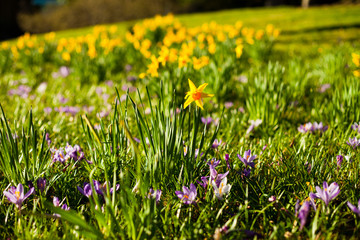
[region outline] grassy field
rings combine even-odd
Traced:
[[[358,239],[360,232],[360,159],[359,155],[360,137],[360,81],[359,5],[308,8],[308,10],[288,8],[245,9],[176,16],[168,15],[140,21],[65,31],[37,36],[26,34],[13,41],[0,43],[0,190],[0,238],[37,239],[269,239]]]

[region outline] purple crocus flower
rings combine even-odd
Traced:
[[[351,211],[352,211],[360,217],[360,200],[359,198],[358,205],[357,207],[352,204],[348,201],[347,204]]]
[[[212,117],[201,117],[201,119],[202,123],[208,126],[212,123],[213,120]]]
[[[175,191],[175,193],[179,199],[181,199],[184,203],[185,204],[196,204],[195,200],[197,195],[196,185],[195,187],[195,185],[191,183],[190,185],[190,189],[184,186],[183,187],[183,191]]]
[[[322,84],[319,89],[318,92],[323,93],[328,89],[331,88],[331,84],[327,83],[326,84]]]
[[[92,191],[91,184],[89,183],[84,183],[84,185],[83,189],[78,186],[77,187],[78,191],[85,196],[89,198],[91,195],[92,197]]]
[[[39,178],[37,181],[37,185],[38,189],[42,192],[45,190],[46,184],[46,179],[44,178]]]
[[[20,183],[15,190],[14,186],[10,188],[9,191],[4,191],[3,193],[8,199],[10,201],[15,204],[18,208],[20,211],[23,201],[31,195],[34,191],[35,190],[34,187],[30,188],[30,189],[24,196],[24,189],[22,184]]]
[[[132,66],[130,64],[126,64],[125,67],[125,71],[128,72],[132,70]]]
[[[359,134],[360,132],[360,123],[354,123],[351,127],[353,130],[358,132]]]
[[[50,114],[52,112],[52,108],[51,107],[48,107],[44,108],[44,113],[46,114]]]
[[[202,176],[201,178],[201,182],[197,180],[197,183],[201,186],[206,189],[207,188],[209,176]]]
[[[61,68],[60,66],[59,73],[63,78],[67,77],[70,73],[70,71],[69,67],[65,66],[62,66]]]
[[[206,163],[211,167],[209,168],[214,168],[219,165],[220,161],[221,160],[216,160],[216,158],[212,158],[209,162]]]
[[[315,122],[313,124],[313,131],[317,131],[324,132],[328,129],[328,126],[324,126],[322,122],[319,123]]]
[[[137,79],[137,77],[132,75],[127,77],[127,81],[132,82],[132,81],[136,81]]]
[[[228,171],[223,174],[218,174],[214,167],[211,167],[210,165],[210,181],[215,181],[215,182],[218,188],[223,178],[224,179],[229,173],[229,171]]]
[[[105,84],[110,87],[113,87],[114,84],[112,80],[108,80],[104,82],[106,83]]]
[[[302,133],[313,132],[313,124],[310,122],[307,123],[302,125],[301,125],[298,127],[298,131]]]
[[[70,209],[71,208],[66,205],[68,204],[61,204],[58,198],[59,197],[54,196],[53,199],[53,205],[56,207],[62,207],[60,208],[66,211],[69,211]],[[56,217],[59,218],[62,216],[59,214],[52,214]]]
[[[360,145],[360,141],[355,137],[352,139],[353,138],[349,138],[349,141],[345,142],[350,146],[354,148],[352,149],[354,149]]]
[[[305,201],[301,207],[299,211],[298,217],[300,220],[300,230],[302,230],[306,223],[308,215],[310,211],[310,202],[306,201]]]
[[[343,161],[343,156],[342,155],[338,155],[336,156],[338,169],[340,166],[341,168],[341,165]]]
[[[222,144],[222,140],[219,141],[218,139],[215,139],[212,145],[212,148],[216,149]]]
[[[156,199],[156,203],[159,203],[161,197],[162,191],[159,189],[155,191],[154,192],[153,188],[150,188],[147,198]]]
[[[250,134],[254,129],[255,128],[259,126],[262,122],[262,121],[261,119],[258,119],[254,120],[250,120],[250,124],[251,124],[248,129],[247,128],[246,134]]]
[[[228,168],[230,171],[231,168],[229,160],[230,158],[229,159],[229,154],[225,154],[225,160]]]
[[[50,147],[52,141],[51,141],[49,133],[46,133],[45,138],[46,141],[49,147]]]
[[[69,99],[64,97],[63,95],[59,94],[58,97],[60,103],[62,104],[66,104],[69,100]]]
[[[254,159],[258,156],[256,155],[251,155],[251,150],[247,150],[249,151],[245,151],[244,156],[245,157],[241,157],[241,155],[237,154],[238,158],[244,163],[246,167],[249,166],[252,168],[256,167],[255,166],[254,161],[253,163]]]
[[[225,102],[225,105],[224,103],[225,108],[229,109],[230,108],[235,104],[232,102]]]
[[[64,163],[66,159],[65,158],[64,150],[63,148],[57,149],[52,148],[52,149],[49,150],[52,152],[52,161],[55,162],[60,161],[58,162]]]
[[[321,199],[325,202],[326,206],[328,205],[330,201],[336,197],[340,192],[340,190],[338,184],[335,182],[334,182],[328,186],[328,184],[325,180],[323,183],[323,189],[322,189],[318,186],[316,186],[316,191],[318,191],[314,194],[315,193],[310,193],[310,197],[314,199],[317,198]]]

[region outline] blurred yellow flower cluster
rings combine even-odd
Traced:
[[[278,37],[280,31],[270,24],[263,30],[244,27],[240,20],[234,24],[219,25],[215,22],[205,23],[200,26],[189,28],[181,23],[170,14],[165,16],[157,16],[135,24],[125,35],[125,40],[121,38],[116,25],[106,26],[94,26],[91,33],[76,37],[59,37],[56,33],[52,32],[39,36],[27,34],[20,37],[14,42],[0,42],[0,51],[5,50],[15,59],[30,57],[35,57],[50,56],[58,62],[68,65],[81,62],[85,60],[102,59],[108,56],[116,56],[116,49],[122,49],[128,54],[134,54],[135,59],[144,59],[146,69],[139,75],[140,79],[147,76],[154,77],[159,77],[159,69],[168,67],[174,69],[192,69],[199,71],[211,63],[214,59],[229,55],[235,59],[240,59],[247,48],[256,48],[258,43],[262,42],[269,43]]]
[[[209,57],[216,54],[221,54],[225,51],[231,51],[236,58],[241,58],[245,45],[254,45],[258,41],[272,41],[279,36],[280,31],[271,24],[267,26],[265,30],[256,30],[252,28],[243,27],[243,23],[239,21],[232,25],[220,25],[215,22],[205,23],[198,27],[188,28],[183,25],[170,14],[166,16],[157,16],[151,19],[147,19],[142,23],[136,24],[131,30],[126,33],[126,39],[133,47],[133,48],[141,53],[143,57],[150,60],[148,65],[146,73],[142,73],[138,76],[142,78],[149,74],[152,78],[158,76],[159,62],[163,68],[168,64],[173,64],[179,68],[189,67],[194,69],[199,70],[209,64]]]
[[[358,69],[354,71],[353,72],[354,76],[359,77],[360,77],[360,54],[352,53],[352,61]]]

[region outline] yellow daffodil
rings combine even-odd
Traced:
[[[211,94],[203,93],[203,91],[208,84],[206,83],[205,83],[201,85],[197,88],[193,82],[189,79],[188,78],[190,89],[191,90],[186,93],[185,99],[187,99],[184,105],[184,110],[191,102],[195,101],[196,105],[203,109],[203,103],[202,99],[205,98],[209,97],[213,97],[215,95]]]

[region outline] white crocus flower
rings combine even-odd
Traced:
[[[226,195],[230,192],[231,186],[230,184],[227,184],[227,177],[226,177],[224,178],[223,178],[218,187],[215,181],[213,179],[212,184],[212,185],[214,189],[215,194],[218,199],[221,200],[223,199],[224,195]]]

